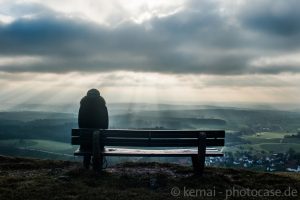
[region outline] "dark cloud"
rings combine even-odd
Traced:
[[[255,1],[250,1],[240,10],[243,24],[247,27],[261,31],[265,32],[268,34],[275,34],[285,36],[299,35],[300,31],[300,22],[299,24],[300,16],[299,8],[300,6],[300,1],[296,0],[262,0],[264,1],[258,0],[253,0]]]
[[[250,65],[251,61],[263,55],[267,56],[284,52],[299,49],[300,39],[291,40],[289,36],[297,34],[298,28],[295,23],[296,19],[300,19],[293,9],[288,13],[284,13],[279,19],[273,17],[272,12],[263,12],[267,5],[272,4],[270,0],[265,2],[259,9],[249,6],[243,7],[236,18],[242,25],[231,23],[229,17],[220,13],[218,5],[208,0],[198,4],[188,4],[185,9],[175,14],[163,18],[155,17],[141,24],[136,24],[128,20],[115,27],[104,26],[79,18],[70,17],[35,4],[24,8],[22,12],[34,12],[33,18],[20,18],[9,24],[0,24],[0,70],[8,72],[50,72],[61,73],[74,71],[87,72],[99,72],[120,70],[171,73],[233,74],[264,73],[274,74],[284,72],[299,72],[299,67],[282,67],[264,67],[256,68]],[[37,58],[38,62],[11,62],[1,63],[1,58],[13,57],[17,59],[21,56]],[[260,34],[255,30],[260,30],[265,33]]]

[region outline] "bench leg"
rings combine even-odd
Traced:
[[[91,161],[91,156],[89,155],[85,155],[83,158],[83,166],[85,169],[89,169]]]
[[[101,141],[100,141],[102,138],[101,132],[97,131],[96,130],[93,134],[93,170],[97,172],[101,172],[102,171],[103,161],[103,157],[102,152],[104,148],[101,144]]]
[[[205,155],[204,157],[202,156],[194,155],[191,157],[192,161],[193,169],[195,174],[201,176],[202,176],[204,170],[205,164]]]
[[[206,145],[205,143],[206,141],[206,134],[200,133],[199,132],[198,139],[198,154],[192,156],[192,160],[194,172],[197,176],[198,175],[202,176],[204,170],[205,164]]]
[[[93,170],[97,172],[98,172],[102,171],[103,161],[103,157],[101,156],[93,156]]]

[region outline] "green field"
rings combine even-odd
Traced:
[[[225,152],[234,152],[232,153],[239,151],[253,151],[260,152],[264,151],[268,153],[282,153],[286,152],[291,148],[293,148],[296,152],[300,152],[300,139],[294,138],[285,138],[283,137],[287,135],[291,135],[294,133],[278,132],[261,132],[256,134],[250,135],[245,135],[241,137],[243,139],[251,143],[250,144],[236,145],[231,147],[225,148]]]
[[[284,139],[284,135],[292,135],[287,133],[281,132],[261,132],[261,133],[250,135],[245,135],[241,137],[246,140],[252,143],[248,144],[244,144],[227,147],[224,148],[224,152],[228,152],[247,151],[260,152],[264,151],[267,153],[282,153],[287,152],[292,147],[296,152],[300,152],[300,139]],[[6,140],[0,140],[0,147],[7,147],[14,148],[18,149],[23,148],[40,151],[45,151],[45,153],[49,152],[67,154],[72,155],[76,147],[68,143],[61,142],[49,140],[27,139],[23,140],[17,139],[10,139]]]
[[[249,141],[253,143],[270,142],[277,142],[284,138],[284,136],[288,135],[292,135],[294,133],[277,132],[261,132],[251,135],[246,135],[242,136],[242,138]]]
[[[262,150],[269,151],[273,151],[275,153],[283,153],[287,152],[290,148],[294,149],[296,152],[300,152],[300,144],[294,143],[262,143],[264,144],[259,144],[259,145]]]
[[[294,143],[298,143],[288,139],[286,139],[283,137],[287,135],[291,135],[294,133],[276,132],[261,132],[251,135],[245,135],[241,137],[243,139],[250,142],[252,144],[270,143],[290,143],[288,142]]]
[[[261,143],[259,144],[253,144],[237,145],[232,147],[228,147],[224,148],[224,152],[230,152],[234,153],[238,151],[242,152],[243,151],[253,151],[258,153],[263,151],[267,153],[283,153],[287,152],[290,148],[293,148],[296,152],[300,152],[300,143]]]
[[[60,142],[56,141],[46,140],[28,139],[24,140],[13,139],[9,139],[7,140],[0,140],[0,146],[8,146],[18,148],[28,148],[41,150],[45,151],[60,152],[69,152],[73,150],[71,149],[74,149],[71,144],[67,143]]]

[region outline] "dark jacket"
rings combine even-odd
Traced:
[[[81,99],[79,112],[78,121],[79,128],[92,128],[107,129],[109,124],[108,113],[105,100],[100,96],[86,96]]]

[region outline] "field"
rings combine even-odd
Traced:
[[[46,151],[63,152],[72,150],[72,148],[73,148],[71,144],[61,142],[46,140],[29,139],[21,140],[14,139],[10,139],[8,140],[0,140],[0,145],[3,146],[7,146],[20,147],[27,148],[38,149]]]
[[[256,152],[275,153],[282,153],[287,152],[292,147],[296,152],[300,152],[300,139],[287,139],[283,137],[286,135],[291,135],[291,133],[279,132],[261,132],[256,134],[242,136],[241,138],[249,142],[249,144],[242,144],[224,148],[224,152],[250,151]],[[55,156],[55,154],[59,158],[70,158],[74,159],[73,152],[77,147],[67,143],[49,140],[35,139],[26,139],[22,140],[18,139],[9,139],[5,140],[0,140],[0,147],[5,148],[6,146],[6,151],[11,151],[11,149],[17,149],[20,151],[26,151],[28,155],[33,155],[34,157],[38,154],[40,158],[46,155],[47,158],[50,155]]]
[[[300,152],[300,144],[294,143],[264,143],[262,144],[258,144],[259,147],[263,150],[276,153],[283,153],[287,152],[290,148],[294,149],[296,152]]]
[[[6,140],[0,140],[0,147],[2,154],[10,155],[14,155],[30,157],[46,158],[57,159],[65,159],[72,160],[76,159],[73,156],[73,151],[78,147],[72,146],[73,145],[67,143],[48,140],[32,139],[26,139],[22,140],[16,139],[8,139]]]
[[[296,139],[284,138],[284,136],[288,135],[292,135],[292,133],[278,132],[260,132],[260,133],[249,135],[245,135],[241,137],[243,139],[250,143],[248,144],[238,145],[228,148],[225,149],[225,151],[233,152],[242,151],[253,151],[260,152],[264,151],[267,153],[283,153],[287,152],[290,148],[293,148],[296,152],[300,152],[300,139]]]
[[[242,136],[242,138],[252,142],[255,143],[261,141],[279,141],[283,139],[285,135],[292,135],[292,133],[278,132],[261,132],[251,135],[246,135]]]

